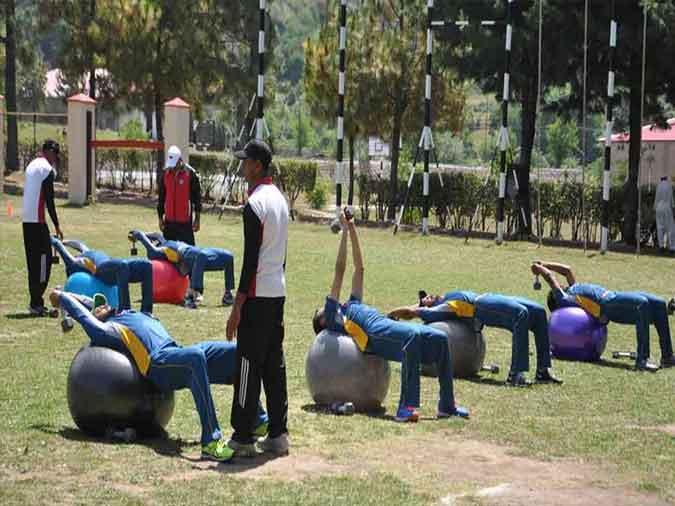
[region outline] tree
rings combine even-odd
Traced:
[[[13,115],[17,110],[16,75],[16,33],[15,0],[6,0],[4,8],[5,24],[5,36],[1,39],[5,46],[5,96],[7,115],[7,129],[6,166],[7,171],[11,172],[19,169],[18,154],[18,138],[17,117]]]
[[[350,6],[348,18],[347,68],[345,127],[350,146],[350,159],[353,158],[353,141],[357,136],[375,134],[390,139],[391,161],[389,220],[394,218],[397,203],[400,144],[402,136],[411,135],[417,144],[423,123],[424,68],[423,64],[426,52],[426,15],[425,2],[410,0],[376,1]],[[305,88],[312,114],[325,120],[334,119],[337,93],[337,8],[331,8],[327,22],[321,29],[317,40],[308,40],[305,46]],[[433,75],[433,114],[435,118],[435,128],[458,130],[462,122],[464,95],[462,87],[456,85],[450,70],[441,70]]]
[[[576,157],[579,143],[579,130],[574,122],[570,121],[566,121],[559,117],[546,127],[547,154],[547,158],[553,167],[561,167],[565,159],[571,157]]]

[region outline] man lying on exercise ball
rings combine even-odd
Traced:
[[[195,309],[203,300],[202,296],[204,289],[204,271],[224,271],[225,290],[221,301],[222,305],[231,306],[234,301],[232,290],[234,286],[234,255],[227,250],[216,248],[202,248],[179,241],[166,240],[161,233],[147,234],[136,230],[129,232],[128,239],[133,242],[138,241],[146,248],[148,258],[152,260],[165,260],[175,264],[181,274],[190,274],[190,287],[185,299],[185,306]]]
[[[603,323],[613,322],[624,324],[632,324],[636,325],[637,347],[636,369],[656,372],[659,366],[649,361],[650,351],[649,326],[654,323],[658,333],[661,350],[661,368],[675,367],[672,343],[668,319],[668,309],[665,300],[645,292],[626,292],[610,291],[599,285],[583,283],[578,283],[570,266],[558,263],[537,261],[532,264],[531,271],[537,276],[541,275],[551,288],[547,298],[548,307],[552,311],[562,307],[579,307]],[[553,273],[558,273],[564,277],[568,286],[563,289]]]
[[[530,385],[524,374],[529,368],[528,330],[534,332],[537,357],[537,371],[535,377],[536,383],[552,383],[559,384],[563,382],[551,373],[551,357],[546,310],[542,305],[525,298],[507,296],[489,293],[478,295],[470,291],[455,291],[441,295],[427,295],[425,291],[420,291],[420,302],[416,305],[394,309],[389,314],[390,318],[403,319],[421,318],[425,323],[455,319],[467,319],[469,324],[507,329],[512,332],[512,359],[509,373],[506,383],[512,386],[526,386]]]
[[[316,334],[326,328],[351,336],[361,352],[374,354],[390,361],[401,362],[401,391],[399,405],[395,419],[401,422],[416,422],[419,416],[416,409],[420,404],[420,363],[436,363],[439,371],[440,398],[437,408],[437,418],[444,418],[452,416],[469,417],[469,411],[455,404],[452,375],[452,368],[446,336],[436,329],[418,324],[397,322],[384,316],[375,309],[363,303],[364,268],[358,234],[350,212],[341,212],[340,221],[343,230],[339,246],[332,286],[324,307],[317,310],[313,318],[313,324]],[[350,297],[345,304],[340,304],[339,300],[346,264],[348,236],[352,243],[352,255],[354,267]]]
[[[89,249],[83,242],[73,240],[63,243],[56,237],[52,237],[50,243],[63,259],[67,277],[78,272],[89,273],[107,285],[113,285],[118,287],[120,309],[131,309],[130,302],[129,282],[136,282],[141,283],[142,296],[141,310],[151,314],[153,310],[153,291],[152,264],[148,259],[134,258],[122,259],[112,258],[102,251]],[[67,250],[66,245],[78,251],[80,255],[74,256]]]
[[[233,384],[235,369],[236,343],[226,342],[204,342],[184,347],[177,344],[158,320],[149,314],[133,311],[114,312],[103,295],[97,293],[93,299],[54,289],[49,296],[52,305],[57,308],[61,306],[81,325],[89,337],[92,345],[110,348],[121,352],[130,354],[140,373],[161,390],[176,390],[187,388],[191,390],[202,425],[201,443],[202,447],[202,458],[217,461],[231,460],[234,452],[227,446],[227,439],[222,437],[209,384]],[[257,425],[253,433],[263,437],[267,431],[267,414],[259,407]]]

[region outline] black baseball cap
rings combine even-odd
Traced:
[[[263,141],[257,139],[253,139],[246,144],[242,150],[233,152],[235,157],[242,160],[249,159],[260,161],[265,169],[267,169],[272,159],[272,152],[269,146]]]
[[[60,152],[60,145],[55,141],[51,139],[46,139],[48,140],[45,140],[42,146],[42,151],[43,153],[49,151],[53,152],[57,157],[59,156]]]

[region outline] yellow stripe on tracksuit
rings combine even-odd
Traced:
[[[163,247],[165,248],[162,248],[164,254],[169,262],[176,264],[180,261],[180,256],[178,252],[177,251],[167,247]]]
[[[597,319],[600,319],[601,313],[601,309],[599,304],[589,298],[577,295],[575,297],[577,304],[587,312]]]
[[[369,339],[367,333],[357,324],[351,320],[345,319],[344,326],[347,333],[351,336],[358,348],[361,352],[365,352],[366,347]]]
[[[139,370],[143,376],[146,376],[150,365],[150,357],[146,348],[134,332],[127,327],[122,325],[118,325],[121,339],[133,357]]]
[[[447,305],[453,313],[462,318],[471,318],[475,316],[475,305],[471,303],[463,301],[457,300],[452,300],[447,302]]]

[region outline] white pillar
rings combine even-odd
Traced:
[[[189,163],[189,144],[190,122],[190,105],[180,98],[177,97],[164,104],[164,132],[165,158],[169,147],[174,144],[181,150],[182,158],[185,163]]]
[[[5,161],[4,131],[5,116],[5,112],[4,97],[0,95],[0,194],[4,193],[4,183]]]
[[[90,151],[91,161],[90,185],[91,193],[91,200],[95,200],[95,151],[87,145],[87,112],[91,112],[91,121],[90,126],[92,134],[90,138],[95,139],[95,111],[96,101],[83,94],[78,94],[68,98],[68,114],[67,135],[68,157],[68,177],[69,203],[80,206],[87,203],[87,152]]]

